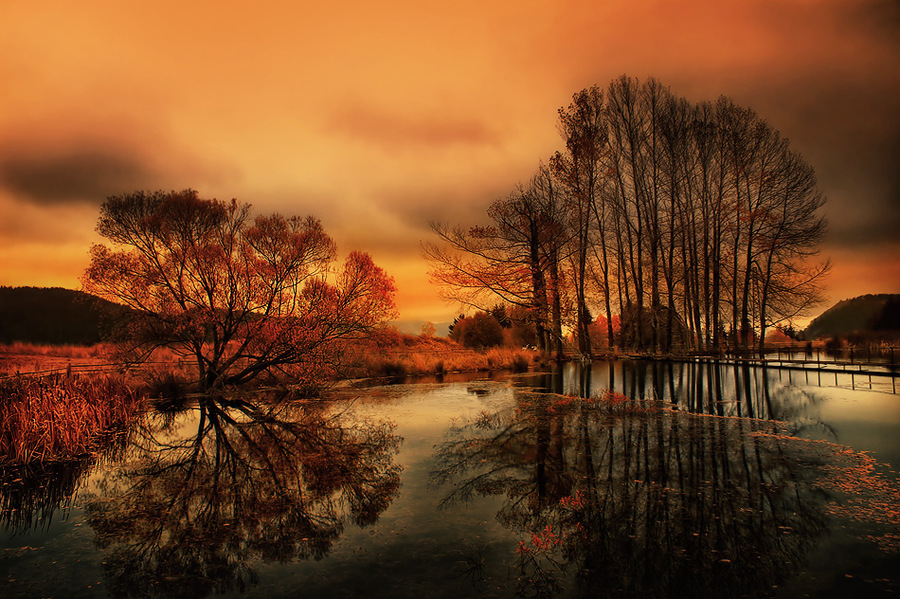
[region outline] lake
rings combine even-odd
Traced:
[[[880,596],[900,591],[900,486],[895,468],[900,461],[900,401],[891,378],[785,370],[733,364],[621,360],[520,375],[449,375],[442,380],[341,390],[332,402],[288,402],[251,396],[164,404],[100,456],[30,471],[9,471],[0,480],[1,526],[0,597],[188,596],[265,597],[567,597]]]

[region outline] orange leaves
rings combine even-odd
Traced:
[[[376,266],[368,255],[352,251],[339,275],[333,276],[329,268],[336,255],[336,246],[316,218],[271,214],[249,219],[250,204],[199,198],[195,191],[136,193],[110,198],[102,208],[98,231],[114,244],[112,248],[100,245],[92,248],[92,261],[83,278],[85,290],[131,308],[133,338],[153,346],[168,345],[196,355],[200,369],[211,380],[231,380],[227,371],[242,363],[237,379],[244,381],[270,368],[302,360],[325,344],[356,333],[395,316],[393,279]]]
[[[530,546],[524,541],[520,541],[517,546],[517,554],[521,555],[536,552],[544,552],[552,550],[562,544],[562,538],[553,531],[552,525],[549,524],[542,530],[532,533]]]
[[[339,278],[339,291],[347,312],[346,316],[357,321],[363,326],[370,327],[396,316],[394,301],[395,286],[393,277],[389,276],[384,270],[377,266],[369,255],[363,252],[353,251],[348,256],[345,262],[343,271]]]
[[[614,407],[616,406],[620,406],[631,400],[628,397],[620,393],[613,390],[606,390],[602,397],[602,401]]]
[[[574,495],[562,497],[559,502],[561,507],[572,509],[574,510],[581,509],[585,506],[585,492],[581,489],[577,489]]]

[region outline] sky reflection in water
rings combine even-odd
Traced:
[[[786,438],[783,433],[845,443],[855,437],[882,462],[897,450],[884,435],[897,435],[896,396],[874,391],[854,392],[779,382],[777,373],[621,363],[595,365],[591,377],[571,369],[551,375],[515,378],[516,387],[491,381],[404,385],[363,390],[335,404],[263,406],[238,402],[203,402],[182,413],[150,418],[110,458],[55,467],[45,472],[9,473],[2,482],[3,553],[0,562],[2,596],[297,596],[457,597],[462,596],[713,596],[896,591],[898,507],[897,477],[884,465],[876,476],[871,458],[824,443]],[[561,393],[606,389],[675,404],[677,411],[660,408],[660,403],[588,402],[534,392],[534,385]],[[872,403],[886,408],[880,421],[865,416]]]

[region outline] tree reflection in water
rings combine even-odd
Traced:
[[[95,460],[92,456],[80,459],[76,459],[29,466],[6,467],[0,470],[0,528],[19,534],[27,534],[32,531],[44,530],[49,527],[58,511],[67,513],[82,482],[95,466]]]
[[[609,388],[631,398],[665,401],[683,412],[775,420],[790,423],[792,433],[837,440],[836,432],[820,418],[820,408],[825,399],[813,386],[799,384],[807,375],[800,374],[790,375],[780,370],[743,363],[710,360],[681,362],[657,360],[621,360],[617,361],[599,361],[589,364],[569,363],[549,373],[528,378],[525,383],[535,388],[554,393],[591,397]]]
[[[399,490],[400,468],[393,462],[401,441],[389,424],[345,424],[314,405],[283,405],[268,409],[243,401],[217,400],[200,401],[196,429],[184,432],[176,429],[178,420],[151,420],[146,428],[142,456],[100,480],[100,494],[87,504],[87,517],[104,555],[107,582],[114,596],[182,595],[195,596],[243,588],[257,580],[254,562],[284,562],[325,556],[349,520],[361,526],[374,523]]]
[[[573,397],[519,392],[516,408],[482,415],[472,423],[454,429],[450,439],[437,448],[438,469],[431,474],[434,484],[451,486],[444,505],[492,494],[508,498],[497,515],[501,524],[521,535],[517,556],[519,594],[546,596],[566,588],[569,593],[668,596],[722,596],[752,594],[770,589],[801,566],[809,549],[825,530],[824,495],[813,483],[819,464],[814,452],[793,450],[799,441],[772,434],[776,425],[756,420],[694,415],[634,404],[611,392],[604,401],[581,400]]]

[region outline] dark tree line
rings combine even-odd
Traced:
[[[424,244],[434,280],[443,285],[448,297],[479,307],[499,298],[527,309],[542,350],[562,353],[563,330],[572,329],[577,353],[592,355],[590,327],[596,313],[605,317],[607,344],[644,351],[667,351],[677,348],[703,350],[762,343],[768,328],[796,317],[818,301],[828,262],[814,262],[827,225],[820,211],[824,204],[812,167],[790,149],[788,141],[756,114],[724,97],[715,102],[690,103],[653,79],[643,83],[624,76],[613,81],[605,91],[593,86],[575,94],[570,105],[559,110],[558,126],[565,145],[530,181],[488,208],[490,224],[468,229],[433,223],[438,242]],[[613,331],[613,314],[621,317],[621,332]]]

